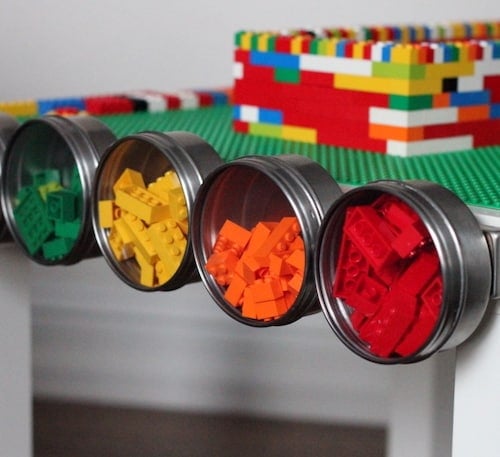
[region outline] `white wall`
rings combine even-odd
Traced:
[[[173,293],[142,294],[126,287],[117,280],[101,258],[66,268],[32,267],[34,367],[34,386],[37,394],[190,409],[227,410],[348,421],[387,422],[389,405],[389,370],[357,359],[340,345],[320,314],[283,328],[258,330],[240,326],[221,313],[200,285],[189,286]],[[452,0],[409,2],[392,0],[336,2],[267,0],[211,2],[190,2],[179,0],[86,0],[0,0],[0,100],[80,95],[139,88],[170,89],[197,87],[212,87],[230,84],[233,33],[239,29],[255,29],[464,20],[498,18],[497,0],[456,1]]]
[[[79,95],[139,88],[168,89],[207,87],[230,84],[233,33],[240,29],[278,29],[296,27],[310,27],[484,19],[498,18],[498,6],[496,0],[477,0],[473,2],[461,0],[423,0],[414,2],[402,0],[301,1],[267,0],[236,1],[134,0],[1,0],[0,5],[0,100]]]

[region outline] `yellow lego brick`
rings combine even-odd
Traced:
[[[361,41],[362,42],[358,42],[354,43],[353,48],[352,54],[353,58],[360,59],[362,59],[365,45],[365,42]]]
[[[111,228],[113,224],[114,216],[114,204],[113,200],[102,200],[98,202],[99,226],[102,228]]]
[[[252,46],[252,41],[253,33],[251,32],[245,32],[241,35],[240,44],[240,49],[247,50],[251,50]]]
[[[291,54],[301,54],[302,50],[302,46],[303,38],[302,36],[294,36],[291,41],[290,48]]]
[[[34,116],[38,115],[38,103],[34,100],[23,100],[21,101],[14,101],[0,102],[0,111],[13,116]]]
[[[139,251],[144,260],[151,264],[157,261],[158,256],[152,243],[146,226],[140,219],[132,214],[124,212],[121,219],[123,222],[125,227],[128,231],[128,234],[134,246],[135,250]]]
[[[116,191],[116,195],[115,204],[124,210],[136,216],[149,225],[168,218],[170,214],[168,203],[158,197],[147,190],[137,186],[130,186],[132,187],[121,188]]]
[[[127,252],[132,252],[134,247],[134,242],[133,237],[130,232],[123,219],[124,218],[120,218],[114,221],[112,229],[117,233],[120,239],[122,244],[122,248],[126,249]]]
[[[184,235],[172,218],[168,220],[154,224],[148,229],[151,241],[157,253],[163,267],[163,275],[169,275],[170,278],[176,272],[180,265],[186,249],[187,241]]]
[[[188,213],[185,196],[183,191],[179,188],[173,189],[169,192],[169,201],[170,217],[174,219],[177,223],[185,221],[187,222],[188,217]]]
[[[167,202],[168,202],[169,198],[169,194],[170,190],[175,189],[180,189],[181,185],[177,175],[173,170],[168,170],[164,175],[157,178],[155,182],[150,183],[147,188],[147,190]]]
[[[416,47],[410,44],[396,44],[391,51],[391,62],[395,63],[414,64],[419,64],[419,55],[418,51]]]
[[[471,76],[475,74],[475,67],[474,62],[468,61],[461,62],[454,62],[436,63],[423,65],[425,66],[425,75],[426,79],[439,79],[452,77],[467,76]]]
[[[340,74],[336,74],[334,78],[334,87],[338,89],[344,89],[374,93],[379,93],[397,95],[428,95],[441,93],[442,89],[442,81],[438,79],[414,80],[407,80],[379,77],[372,77]]]
[[[153,287],[155,284],[155,265],[148,262],[148,260],[144,257],[139,249],[135,248],[134,250],[135,258],[140,269],[140,275],[139,280],[140,284],[146,287]]]
[[[265,52],[269,50],[268,47],[268,42],[270,35],[269,33],[261,33],[258,37],[257,41],[257,45],[258,51]]]
[[[155,271],[155,275],[158,281],[159,286],[160,285],[165,283],[172,277],[176,270],[171,271],[173,270],[166,268],[166,267],[162,261],[158,261],[155,265],[154,267]]]
[[[49,193],[58,191],[63,189],[62,185],[56,181],[52,181],[45,184],[43,185],[38,187],[37,189],[42,199],[45,201],[47,200],[47,196]]]
[[[133,246],[129,245],[125,246],[122,239],[115,226],[113,226],[110,231],[108,235],[108,244],[116,260],[120,262],[128,259],[134,257]]]
[[[126,168],[115,182],[113,186],[113,189],[116,195],[117,190],[133,186],[136,186],[142,188],[146,188],[142,174],[135,170],[128,168]]]
[[[316,129],[283,125],[282,130],[282,138],[288,140],[295,141],[299,141],[311,143],[317,143],[317,133]]]

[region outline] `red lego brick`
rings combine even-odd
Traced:
[[[392,247],[391,244],[395,237],[394,231],[390,227],[384,219],[380,217],[376,210],[369,206],[360,206],[351,208],[344,225],[344,231],[360,251],[371,266],[377,271],[387,266],[398,259],[397,254]]]
[[[439,256],[420,217],[405,203],[393,196],[383,195],[369,204],[350,207],[346,211],[333,285],[333,296],[342,299],[350,315],[351,325],[372,354],[381,357],[410,356],[420,349],[430,336],[438,321],[442,304],[442,281]],[[405,241],[399,253],[393,248],[394,240]],[[379,255],[372,254],[374,247],[379,250]],[[417,234],[413,240],[407,233]]]

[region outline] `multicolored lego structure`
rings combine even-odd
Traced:
[[[182,90],[174,92],[165,92],[153,90],[139,90],[113,94],[47,99],[10,101],[0,102],[0,111],[14,116],[23,117],[37,116],[47,114],[76,114],[82,112],[95,116],[122,114],[128,114],[136,112],[147,112],[152,113],[182,109],[192,109],[211,106],[227,105],[231,99],[231,89],[221,89],[219,90]]]
[[[282,33],[241,31],[235,35],[234,74],[234,102],[233,127],[238,132],[298,141],[344,147],[401,156],[466,150],[500,143],[500,21],[485,23],[464,23],[430,27],[420,26],[324,29],[318,32],[299,30]]]

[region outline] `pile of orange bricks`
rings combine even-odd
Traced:
[[[212,253],[206,263],[206,269],[225,290],[224,297],[227,302],[241,311],[241,315],[246,318],[267,321],[276,319],[284,315],[293,305],[302,286],[305,264],[304,242],[301,235],[301,229],[296,217],[284,217],[278,222],[258,222],[250,231],[227,219],[217,236]]]

